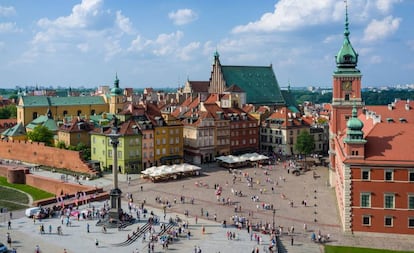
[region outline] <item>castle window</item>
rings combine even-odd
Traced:
[[[362,174],[361,176],[362,180],[370,180],[370,170],[368,169],[364,169],[366,170],[362,170]]]
[[[384,195],[384,208],[391,209],[395,208],[395,194],[391,193],[387,193],[385,194]]]
[[[95,115],[96,112],[93,108],[90,113],[90,115]]]
[[[408,209],[413,210],[414,210],[414,195],[409,195],[408,198]]]
[[[68,113],[67,110],[64,110],[63,112],[63,116],[66,117]]]
[[[384,219],[384,226],[387,227],[392,227],[393,225],[393,217],[391,216],[385,216]]]
[[[408,227],[410,228],[414,228],[414,217],[409,217],[408,220]]]
[[[82,112],[80,111],[82,110],[78,110],[77,112],[77,116],[80,116]]]
[[[385,181],[392,181],[393,179],[393,171],[391,170],[386,170],[385,173],[384,177]]]
[[[33,120],[37,118],[38,117],[38,113],[37,112],[33,112],[32,117]]]
[[[411,182],[414,182],[414,171],[409,171],[408,174],[409,178],[408,176],[408,180]]]
[[[369,215],[363,215],[362,218],[362,222],[363,226],[371,226],[371,216]]]
[[[360,196],[360,206],[366,208],[370,208],[371,206],[371,193],[361,193]]]

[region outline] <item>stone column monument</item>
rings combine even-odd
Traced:
[[[118,187],[118,170],[117,151],[117,147],[119,143],[118,123],[118,119],[114,115],[112,129],[111,133],[107,135],[110,139],[110,143],[112,144],[113,150],[113,164],[112,168],[113,174],[113,187],[110,191],[110,202],[111,208],[109,212],[110,223],[118,224],[122,212],[121,205],[121,197],[122,191]]]

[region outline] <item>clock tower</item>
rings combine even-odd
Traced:
[[[330,122],[330,131],[333,136],[340,135],[346,128],[347,119],[351,118],[352,113],[352,109],[354,105],[358,108],[362,108],[361,87],[361,81],[362,75],[359,69],[357,69],[358,55],[352,46],[349,37],[349,27],[347,6],[346,4],[345,26],[343,44],[336,57],[336,69],[333,75],[333,87],[332,108],[332,112]]]

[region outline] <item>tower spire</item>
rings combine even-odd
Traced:
[[[348,1],[344,0],[345,6],[345,22],[344,37],[343,44],[341,48],[336,57],[336,62],[338,70],[337,71],[343,70],[346,69],[347,71],[351,70],[359,72],[356,68],[358,61],[358,56],[357,52],[353,48],[349,38],[350,33],[349,28],[348,7]]]
[[[344,33],[345,37],[349,39],[349,33],[350,35],[349,28],[348,13],[348,1],[346,0],[344,0],[345,4],[345,29]]]

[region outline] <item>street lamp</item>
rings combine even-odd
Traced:
[[[277,210],[273,209],[273,231],[275,228],[275,215],[276,211]]]

